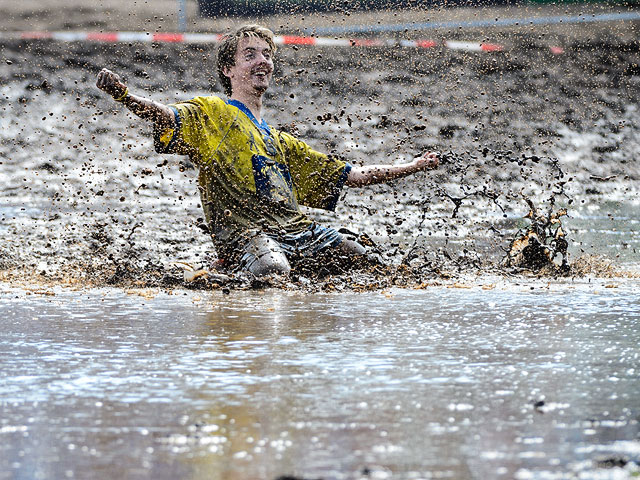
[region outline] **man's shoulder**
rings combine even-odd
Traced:
[[[270,125],[272,131],[280,140],[282,142],[288,145],[299,142],[303,141],[299,139],[291,133],[285,128],[279,127],[281,128],[274,127]]]
[[[190,99],[178,102],[170,106],[176,110],[181,118],[196,115],[197,117],[210,118],[217,122],[233,118],[234,112],[225,100],[216,95],[209,95],[207,96],[197,96]]]
[[[223,99],[216,95],[208,95],[206,96],[197,96],[187,100],[177,103],[177,105],[182,104],[190,104],[197,105],[203,107],[207,107],[220,108],[227,104]]]

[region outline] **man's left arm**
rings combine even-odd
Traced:
[[[377,165],[353,167],[348,174],[345,184],[350,187],[360,187],[373,184],[383,183],[408,176],[417,172],[437,168],[439,161],[438,153],[429,152],[408,163],[397,165]]]

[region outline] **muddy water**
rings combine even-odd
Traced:
[[[284,474],[313,478],[576,478],[625,478],[635,467],[629,462],[624,470],[604,469],[608,460],[640,462],[640,349],[640,300],[637,280],[611,283],[595,280],[549,284],[545,282],[507,283],[469,289],[434,287],[421,291],[394,290],[363,294],[303,294],[280,291],[188,293],[113,290],[32,292],[5,288],[1,297],[0,388],[0,478],[124,478],[185,479],[274,478]]]
[[[571,218],[566,223],[570,228],[575,239],[580,240],[573,242],[572,250],[575,255],[579,255],[582,250],[586,249],[612,259],[618,265],[631,271],[640,272],[640,224],[639,207],[637,203],[625,202],[603,201],[602,202],[590,204],[585,207],[574,211]]]

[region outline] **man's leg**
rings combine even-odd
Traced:
[[[344,238],[340,244],[335,248],[340,252],[349,255],[366,255],[367,251],[364,246],[355,240],[351,240]]]
[[[384,264],[381,257],[378,253],[369,250],[356,240],[351,238],[347,238],[344,235],[342,242],[334,248],[338,258],[340,258],[345,265],[364,267]]]
[[[341,242],[337,245],[330,247],[326,247],[313,256],[317,264],[317,268],[331,272],[337,273],[346,268],[350,268],[359,264],[367,259],[367,251],[365,247],[355,240],[343,237]]]
[[[258,234],[249,240],[242,249],[243,254],[240,261],[241,268],[249,272],[258,278],[272,274],[287,275],[290,273],[291,267],[283,251],[276,241],[263,234]]]

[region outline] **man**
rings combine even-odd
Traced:
[[[154,144],[157,152],[189,155],[194,164],[199,167],[199,189],[207,223],[220,258],[244,269],[257,277],[273,274],[289,274],[291,259],[299,256],[308,257],[328,252],[350,256],[366,254],[365,248],[357,242],[344,238],[337,230],[316,224],[301,212],[299,205],[334,210],[343,185],[357,187],[397,179],[419,171],[438,167],[437,154],[429,153],[407,164],[354,167],[340,159],[317,152],[303,142],[286,133],[275,130],[262,119],[262,100],[271,80],[274,68],[273,57],[276,50],[272,32],[264,27],[249,25],[222,39],[218,53],[217,70],[228,100],[216,96],[198,97],[171,105],[166,105],[132,94],[116,74],[104,68],[98,75],[97,86],[137,115],[154,123]]]

